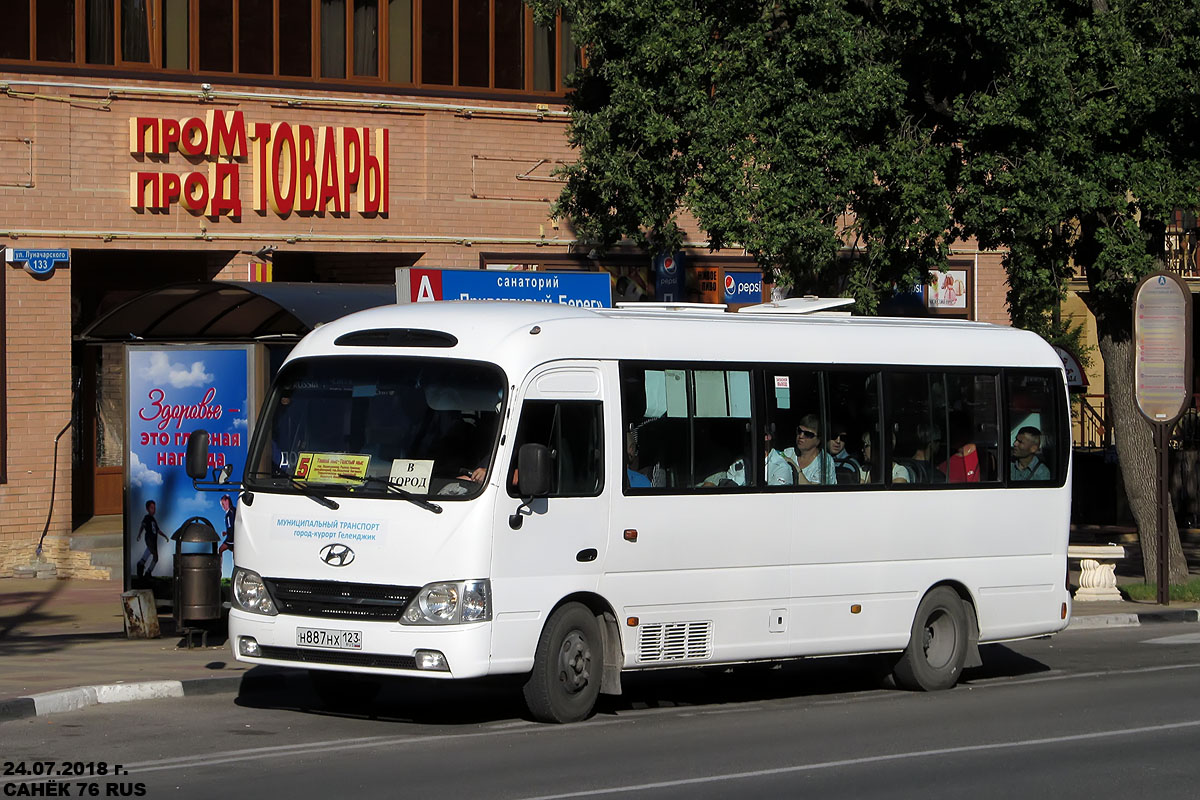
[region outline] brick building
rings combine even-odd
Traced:
[[[539,28],[519,0],[322,0],[283,3],[270,0],[16,0],[1,4],[8,31],[0,45],[0,236],[7,251],[0,291],[0,507],[0,576],[29,562],[45,530],[45,556],[64,575],[104,577],[85,554],[67,550],[69,532],[96,515],[120,514],[124,463],[122,346],[82,344],[77,337],[104,313],[147,290],[175,283],[271,278],[276,281],[393,283],[396,266],[607,270],[624,299],[654,299],[650,257],[631,250],[598,260],[578,251],[568,224],[550,219],[549,206],[561,187],[551,171],[573,155],[565,142],[562,78],[579,60],[566,23]],[[1006,324],[1004,275],[997,254],[957,253],[954,315]],[[754,267],[740,252],[709,254],[698,230],[685,257],[687,268]],[[57,265],[21,259],[25,251],[60,251]]]

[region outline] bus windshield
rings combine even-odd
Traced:
[[[457,361],[367,357],[323,357],[293,361],[281,370],[264,410],[247,467],[244,485],[252,489],[310,494],[410,498],[414,496],[453,500],[474,498],[483,490],[494,453],[505,385],[501,371],[493,365]]]

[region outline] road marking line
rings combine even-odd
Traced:
[[[1146,640],[1141,643],[1145,644],[1189,644],[1200,643],[1200,633],[1191,633],[1187,634],[1183,634]]]
[[[842,767],[849,767],[910,759],[1040,746],[1200,727],[1200,719],[1183,722],[1045,738],[927,750],[840,760],[694,778],[655,782],[557,794],[525,797],[519,800],[558,800],[640,792],[652,790],[799,773]]]

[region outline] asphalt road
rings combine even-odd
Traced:
[[[505,685],[392,682],[372,705],[323,704],[301,674],[268,694],[200,697],[99,706],[67,714],[17,720],[0,725],[0,761],[32,768],[38,762],[70,763],[85,775],[53,778],[70,796],[237,797],[293,800],[336,797],[539,798],[723,798],[727,797],[914,798],[1190,798],[1200,797],[1200,625],[1172,623],[1068,632],[1053,639],[986,647],[983,668],[968,671],[962,684],[949,692],[919,695],[880,686],[872,661],[823,660],[722,671],[676,671],[627,676],[625,696],[604,699],[595,718],[574,726],[546,726],[526,720],[517,692]],[[45,781],[0,774],[2,796],[29,796]]]

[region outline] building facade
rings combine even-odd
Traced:
[[[568,222],[552,219],[549,207],[561,188],[553,169],[573,157],[565,138],[564,79],[582,60],[564,20],[540,27],[520,0],[3,0],[0,8],[8,32],[0,42],[0,237],[6,256],[0,288],[0,577],[32,561],[38,542],[61,576],[107,577],[68,546],[70,532],[92,517],[121,514],[125,454],[122,344],[84,344],[78,337],[97,319],[134,296],[164,285],[218,280],[393,283],[396,267],[607,270],[618,300],[655,299],[653,258],[631,249],[599,259],[577,247]],[[963,252],[955,255],[948,283],[922,300],[932,312],[1007,324],[1004,278],[997,253]],[[691,278],[721,268],[754,269],[742,252],[709,253],[695,229],[682,259]]]

